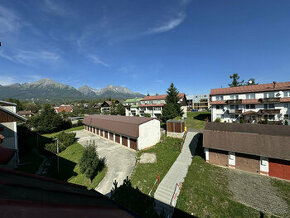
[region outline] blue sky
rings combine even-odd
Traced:
[[[71,85],[77,88],[85,84],[95,88],[101,88],[110,84],[121,85],[142,93],[161,94],[165,92],[172,81],[180,91],[189,94],[208,93],[211,88],[226,87],[229,82],[229,75],[236,72],[245,80],[253,77],[260,83],[290,81],[290,1],[284,0],[269,1],[265,0],[245,0],[241,1],[227,0],[129,0],[109,0],[103,1],[91,0],[1,0],[0,5],[0,40],[3,44],[0,48],[0,84],[4,84],[29,82],[44,78],[50,78],[59,82]]]

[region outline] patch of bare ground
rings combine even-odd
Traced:
[[[227,170],[228,182],[229,189],[233,194],[234,200],[254,208],[265,213],[283,217],[289,217],[290,209],[286,202],[280,195],[277,189],[272,185],[271,181],[273,178],[261,175],[257,175],[250,173],[232,169]]]

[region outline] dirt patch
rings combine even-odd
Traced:
[[[140,163],[155,163],[157,162],[157,158],[155,153],[143,153],[140,157]]]
[[[229,189],[233,194],[233,198],[237,201],[250,206],[260,211],[271,214],[286,217],[290,214],[290,209],[285,201],[280,197],[278,192],[276,188],[272,186],[271,182],[271,178],[265,176],[252,174],[247,172],[232,169],[228,169],[227,172],[228,181]]]

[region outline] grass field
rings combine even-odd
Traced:
[[[96,177],[92,180],[92,182],[84,175],[80,173],[79,165],[78,164],[81,158],[85,148],[78,143],[74,143],[74,144],[70,146],[59,154],[60,158],[60,163],[59,161],[60,168],[60,172],[58,177],[57,174],[56,168],[57,170],[56,159],[54,162],[52,166],[53,172],[51,176],[72,183],[85,186],[89,189],[93,189],[97,187],[97,186],[104,177],[106,173],[107,169],[105,166],[102,171],[98,173]]]
[[[210,121],[210,112],[187,112],[187,118],[185,122],[187,129],[203,129],[205,126],[205,119],[208,118],[209,118]]]
[[[199,156],[195,156],[190,167],[186,178],[183,184],[181,192],[178,198],[178,201],[176,207],[181,210],[189,214],[192,214],[198,217],[259,217],[259,212],[254,209],[232,200],[231,195],[227,187],[226,169],[211,165],[207,163]]]
[[[288,206],[289,209],[290,207],[290,182],[288,182],[276,179],[273,178],[271,181],[272,182],[272,186],[276,187],[281,197],[287,202]]]
[[[180,145],[182,141],[181,139],[171,138],[166,136],[163,141],[157,144],[153,147],[147,150],[138,152],[136,157],[140,157],[144,153],[155,153],[157,158],[157,163],[153,163],[143,164],[139,163],[136,165],[131,178],[132,185],[139,188],[144,194],[148,194],[152,186],[158,175],[160,175],[160,179],[162,180],[180,153]],[[155,191],[153,190],[152,197]]]

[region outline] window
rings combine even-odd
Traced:
[[[266,92],[268,93],[264,93],[264,98],[274,98],[274,92]]]
[[[229,158],[230,160],[234,160],[235,158],[235,154],[233,152],[229,152]]]
[[[274,120],[275,119],[275,115],[264,115],[264,119],[270,120]]]
[[[255,109],[255,105],[253,104],[247,104],[246,107],[246,109]]]
[[[235,118],[235,115],[234,114],[230,114],[230,118],[233,119]]]
[[[284,97],[290,97],[290,91],[284,91]]]
[[[237,99],[238,99],[238,95],[230,95],[230,99],[234,100]]]
[[[284,114],[284,119],[288,119],[287,120],[289,119],[289,115],[288,114]]]
[[[269,109],[274,109],[275,108],[274,104],[269,104]]]
[[[230,105],[230,109],[232,110],[235,109],[235,105]]]
[[[222,118],[222,114],[216,114],[216,118]]]
[[[216,105],[216,109],[223,109],[223,105]]]
[[[265,158],[261,158],[261,165],[263,166],[267,166],[267,160]]]
[[[223,96],[216,96],[216,100],[219,101],[219,100],[223,100]]]
[[[288,108],[290,104],[288,106],[288,103],[284,103],[284,107],[287,108]]]
[[[246,94],[246,99],[255,99],[255,93],[248,93],[250,94]]]

